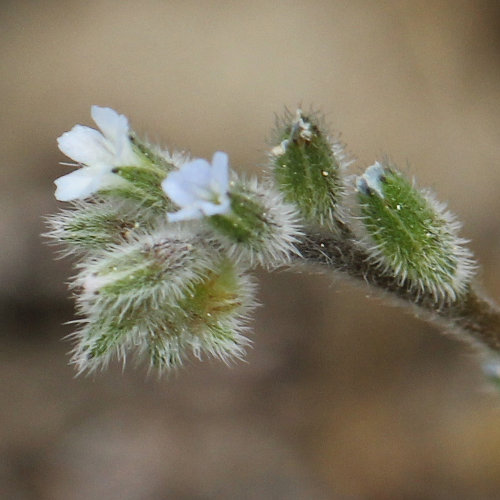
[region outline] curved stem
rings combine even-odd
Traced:
[[[318,232],[308,232],[298,247],[302,256],[297,258],[297,263],[305,262],[322,266],[344,273],[351,277],[364,282],[408,305],[413,304],[421,312],[425,312],[428,319],[443,329],[455,333],[463,333],[469,341],[473,341],[484,349],[500,354],[500,310],[497,305],[481,294],[478,290],[471,286],[466,294],[453,302],[438,304],[430,294],[426,294],[409,283],[401,284],[397,278],[371,262],[366,252],[351,236],[349,232],[344,230],[341,236],[328,235]]]

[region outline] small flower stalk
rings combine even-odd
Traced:
[[[353,182],[346,175],[350,162],[341,144],[331,139],[317,114],[289,113],[278,123],[275,142],[269,154],[269,175],[262,180],[239,175],[231,168],[228,153],[217,151],[210,160],[174,154],[146,143],[131,129],[127,118],[111,109],[93,106],[90,113],[99,130],[78,124],[58,139],[59,149],[75,162],[73,171],[56,180],[56,199],[72,204],[48,219],[50,240],[63,247],[63,254],[77,256],[76,273],[71,282],[78,314],[72,360],[78,372],[90,372],[106,366],[113,358],[124,362],[129,353],[161,373],[179,366],[187,358],[215,357],[226,362],[243,357],[248,344],[248,323],[257,302],[255,281],[251,273],[256,267],[306,269],[320,266],[352,277],[425,313],[432,320],[474,342],[494,360],[500,351],[500,311],[477,291],[474,284],[476,264],[459,233],[460,225],[428,191],[420,189],[387,161],[377,161]]]

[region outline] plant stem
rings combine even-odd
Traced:
[[[484,349],[500,354],[500,308],[471,285],[466,294],[452,302],[436,303],[435,298],[408,283],[402,285],[398,278],[372,263],[366,251],[356,241],[348,229],[344,227],[342,233],[338,236],[309,231],[298,246],[301,256],[297,258],[296,263],[304,262],[319,265],[348,275],[396,298],[400,304],[416,306],[416,313],[425,313],[427,319],[444,330],[460,334]]]

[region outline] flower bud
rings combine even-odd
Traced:
[[[61,254],[66,255],[85,253],[92,250],[98,250],[123,241],[130,241],[138,231],[149,231],[153,226],[153,219],[146,211],[137,212],[134,207],[124,203],[112,203],[102,200],[91,202],[75,202],[73,210],[63,210],[47,219],[49,231],[44,235],[51,239],[53,244],[62,244],[66,246]]]
[[[401,283],[410,285],[420,293],[430,295],[436,303],[453,302],[466,291],[474,271],[474,265],[470,251],[464,245],[465,241],[457,236],[460,227],[442,205],[438,204],[428,192],[419,190],[397,170],[386,163],[377,162],[366,170],[357,180],[358,199],[361,207],[361,219],[366,233],[365,242],[371,258]]]
[[[79,293],[77,300],[82,326],[76,334],[77,344],[74,350],[73,361],[80,371],[91,370],[104,365],[113,357],[124,360],[127,351],[131,350],[140,355],[148,355],[151,364],[161,369],[177,365],[191,352],[198,356],[207,353],[224,359],[241,355],[247,342],[242,335],[246,314],[253,304],[253,288],[243,269],[231,263],[219,254],[217,247],[181,231],[164,230],[152,236],[141,236],[134,242],[117,246],[79,264],[80,271],[74,281],[74,287]]]
[[[307,223],[328,228],[332,230],[336,229],[343,218],[338,206],[344,192],[342,170],[348,164],[341,143],[333,142],[321,128],[319,123],[314,116],[306,116],[299,109],[295,116],[287,115],[278,129],[278,145],[271,150],[271,158],[275,180],[286,201],[295,204]]]
[[[273,267],[287,264],[293,254],[299,254],[295,246],[301,235],[297,210],[294,205],[285,202],[281,194],[274,189],[269,183],[260,183],[254,179],[244,181],[235,177],[231,183],[229,193],[230,209],[227,213],[210,217],[208,222],[228,249],[228,254],[237,259],[242,259],[252,265],[257,262],[265,267]]]

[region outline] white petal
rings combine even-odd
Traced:
[[[129,182],[119,175],[112,173],[111,174],[111,169],[103,173],[99,179],[99,185],[96,190],[100,190],[106,188],[113,188],[122,186],[126,186]]]
[[[227,192],[229,185],[229,174],[228,155],[223,152],[217,152],[213,154],[212,163],[212,177],[213,181],[218,187],[218,192],[223,193]]]
[[[170,173],[162,183],[162,188],[172,201],[182,207],[190,205],[197,202],[201,198],[205,198],[211,194],[208,190],[208,186],[210,179],[210,165],[204,160],[196,160],[182,166],[180,170]]]
[[[115,110],[107,107],[101,107],[94,105],[91,108],[91,117],[101,130],[106,138],[112,142],[115,143],[119,142],[124,136],[128,136],[129,132],[129,126],[127,118],[123,115],[118,114]]]
[[[107,143],[108,149],[114,153],[114,165],[135,165],[139,164],[139,159],[133,150],[129,135],[130,131],[128,120],[124,115],[120,115],[114,110],[110,108],[95,106],[91,107],[91,116],[102,132]]]
[[[162,183],[162,189],[173,202],[180,206],[187,206],[196,202],[197,198],[190,188],[190,185],[184,182],[181,172],[171,172]]]
[[[227,155],[222,152],[216,152],[213,157],[212,166],[204,159],[197,159],[184,164],[178,171],[170,173],[162,183],[162,188],[172,201],[182,208],[177,212],[168,214],[169,221],[175,221],[199,218],[204,215],[208,216],[226,213],[230,210],[230,200],[228,194],[229,176]]]
[[[59,178],[54,181],[57,187],[55,194],[56,199],[60,201],[69,201],[79,199],[83,199],[91,195],[98,189],[99,182],[98,175],[96,179],[96,172],[91,167],[84,167]]]
[[[384,174],[384,168],[382,164],[378,162],[374,162],[376,163],[368,167],[363,175],[357,178],[357,186],[356,186],[359,191],[365,192],[367,187],[368,188],[375,192],[380,198],[384,198],[383,188],[381,180]]]
[[[210,182],[211,178],[212,171],[210,164],[206,160],[202,159],[197,159],[183,165],[179,171],[182,175],[185,182],[190,184],[194,184],[198,186],[208,186]]]
[[[100,163],[108,163],[112,162],[114,155],[108,148],[105,140],[101,133],[89,127],[80,125],[76,125],[69,131],[61,135],[57,140],[59,149],[67,156],[79,163],[89,165]]]

